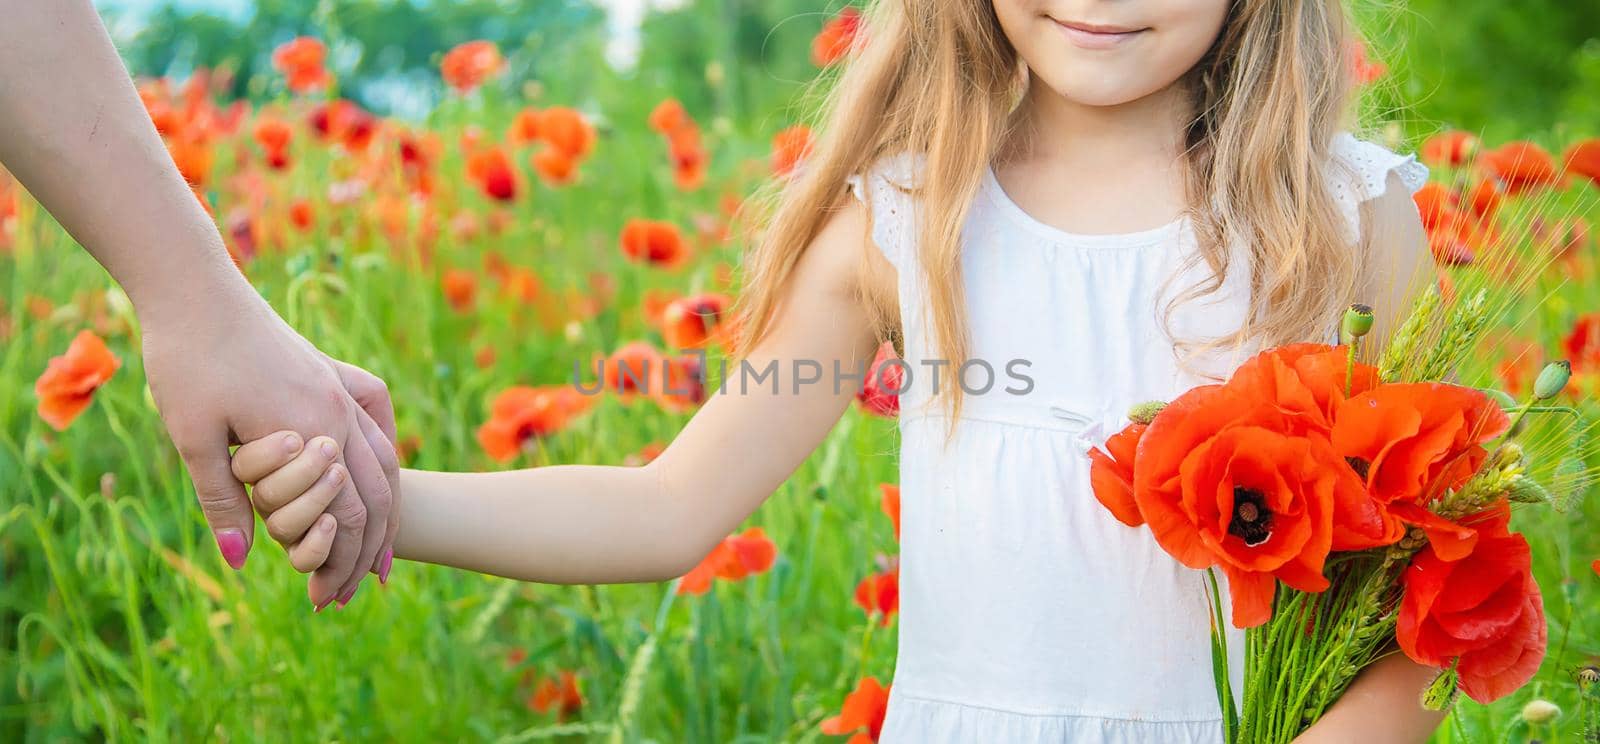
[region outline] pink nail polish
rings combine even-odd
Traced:
[[[379,566],[378,574],[381,585],[386,585],[389,574],[392,567],[393,555],[393,549],[386,551]]]
[[[318,605],[314,605],[314,612],[319,613],[329,605],[333,602],[333,598],[329,598]]]
[[[216,531],[215,536],[219,550],[227,563],[235,570],[241,570],[246,562],[248,551],[248,546],[242,531],[235,529],[223,529]]]
[[[359,584],[353,587],[340,597],[337,603],[339,609],[343,609],[353,598],[359,588]]]

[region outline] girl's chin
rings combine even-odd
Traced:
[[[1040,81],[1057,96],[1077,105],[1097,107],[1114,107],[1137,101],[1161,89],[1166,86],[1146,85],[1114,84],[1109,76],[1093,76],[1084,74],[1085,70],[1076,70],[1067,80],[1040,77]]]

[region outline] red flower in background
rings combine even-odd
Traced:
[[[783,130],[774,136],[772,144],[771,166],[774,174],[780,176],[788,175],[811,152],[812,142],[810,129],[804,126],[794,126]]]
[[[97,335],[87,329],[75,336],[65,354],[50,359],[45,370],[36,381],[34,389],[39,400],[37,412],[55,430],[64,430],[89,406],[96,390],[111,378],[120,365],[120,361]]]
[[[648,120],[649,126],[661,134],[667,141],[676,184],[683,190],[694,190],[703,183],[709,156],[701,143],[699,129],[680,102],[670,98],[664,100],[653,109]]]
[[[839,714],[821,721],[820,732],[832,736],[852,735],[848,744],[870,744],[878,740],[886,717],[888,701],[891,687],[885,687],[874,677],[866,677],[859,681],[853,691],[846,696]]]
[[[646,263],[665,268],[675,268],[683,264],[690,256],[678,226],[670,222],[639,219],[631,219],[625,223],[620,236],[620,245],[625,256],[632,260]]]
[[[480,444],[492,459],[503,462],[513,461],[529,438],[553,435],[590,406],[592,399],[571,387],[559,385],[539,387],[518,386],[509,388],[497,395],[491,406],[491,418],[478,429],[477,437]]]
[[[877,616],[881,625],[888,626],[897,610],[899,598],[898,582],[899,572],[897,567],[892,569],[868,576],[857,585],[854,594],[855,601],[865,611],[869,618]]]
[[[1564,156],[1564,166],[1567,173],[1585,178],[1595,185],[1600,187],[1600,138],[1592,138],[1573,144],[1566,152]]]
[[[667,303],[661,311],[659,324],[667,345],[676,349],[694,349],[704,347],[707,342],[720,337],[725,314],[732,300],[725,295],[708,293],[673,300]]]
[[[861,27],[862,18],[859,10],[852,6],[846,6],[836,16],[825,23],[823,27],[813,39],[811,47],[811,56],[813,63],[820,67],[829,66],[844,58],[849,52]]]
[[[472,152],[467,161],[467,173],[469,178],[476,183],[485,195],[497,201],[508,202],[515,200],[517,193],[517,177],[511,160],[504,150],[498,147],[489,147]]]
[[[1452,130],[1431,136],[1423,144],[1421,151],[1421,158],[1430,165],[1441,166],[1460,166],[1470,161],[1475,154],[1478,147],[1478,139],[1470,133],[1457,130]]]
[[[1381,62],[1373,60],[1369,57],[1367,46],[1362,39],[1354,39],[1350,46],[1350,60],[1352,77],[1358,85],[1366,85],[1382,78],[1387,72],[1387,66]]]
[[[273,67],[285,76],[286,84],[290,91],[299,94],[311,93],[327,87],[332,80],[325,68],[326,48],[317,38],[302,36],[278,46],[272,54]]]
[[[450,269],[445,272],[441,278],[442,289],[450,307],[457,312],[466,312],[470,310],[475,302],[477,291],[477,278],[472,272],[462,269]]]
[[[627,399],[639,394],[659,394],[663,386],[666,362],[662,354],[649,344],[641,341],[624,344],[605,359],[602,380],[605,388]]]
[[[720,541],[696,567],[682,577],[677,590],[678,594],[700,595],[709,591],[714,579],[736,581],[768,571],[775,561],[777,551],[775,545],[760,527],[752,527],[739,534],[729,536]]]
[[[1531,551],[1523,536],[1508,532],[1509,506],[1502,505],[1464,521],[1479,535],[1470,553],[1450,560],[1438,554],[1430,542],[1412,560],[1401,580],[1404,591],[1395,635],[1403,651],[1416,662],[1444,668],[1456,659],[1461,690],[1474,700],[1486,704],[1507,695],[1531,679],[1544,657],[1547,635],[1541,595],[1531,571]]]
[[[1581,316],[1576,320],[1572,329],[1563,341],[1562,346],[1575,373],[1585,374],[1593,372],[1600,373],[1600,312],[1592,312]]]
[[[1508,193],[1515,195],[1553,186],[1559,182],[1560,174],[1552,157],[1546,150],[1534,143],[1525,141],[1515,141],[1481,153],[1478,157],[1479,166],[1500,182]]]
[[[880,483],[881,499],[881,507],[883,511],[890,519],[892,523],[896,540],[900,538],[900,512],[901,508],[900,499],[900,490],[898,484]]]
[[[492,41],[476,40],[460,44],[446,53],[440,63],[441,75],[445,82],[461,93],[469,93],[500,72],[504,66],[504,60],[498,48]]]
[[[539,681],[528,701],[528,707],[536,712],[545,713],[555,712],[559,721],[564,721],[580,712],[585,701],[578,686],[576,675],[571,670],[562,670],[557,677],[546,676]]]
[[[289,164],[289,155],[288,150],[293,134],[291,127],[285,122],[279,119],[264,116],[258,119],[254,131],[254,137],[265,153],[268,167],[278,170],[286,169]]]

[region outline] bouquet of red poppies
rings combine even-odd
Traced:
[[[1497,392],[1443,382],[1470,337],[1487,323],[1482,303],[1460,297],[1449,310],[1433,291],[1402,324],[1376,365],[1357,362],[1358,345],[1373,323],[1371,309],[1354,305],[1345,316],[1342,345],[1298,344],[1271,349],[1248,360],[1224,383],[1193,388],[1172,401],[1134,407],[1131,424],[1091,452],[1094,495],[1120,522],[1148,527],[1160,545],[1185,566],[1205,570],[1212,600],[1214,669],[1229,742],[1287,742],[1319,718],[1365,667],[1397,648],[1415,661],[1441,669],[1423,704],[1442,710],[1461,692],[1480,703],[1500,698],[1530,680],[1545,655],[1547,630],[1527,540],[1509,529],[1511,509],[1534,503],[1569,509],[1578,492],[1584,453],[1578,411],[1553,403],[1571,371],[1564,361],[1547,365],[1526,402]],[[1231,690],[1224,621],[1245,631],[1243,690]],[[1231,613],[1223,611],[1222,591],[1230,597]],[[1538,436],[1523,436],[1537,420]]]

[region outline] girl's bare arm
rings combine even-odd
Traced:
[[[853,201],[832,217],[796,265],[770,334],[746,358],[756,371],[777,363],[780,389],[773,394],[770,381],[741,393],[736,381],[707,401],[660,457],[643,467],[564,465],[494,473],[402,472],[402,528],[396,543],[396,556],[525,580],[552,583],[603,583],[665,580],[686,573],[776,489],[821,442],[849,404],[860,383],[833,384],[833,367],[858,373],[876,350],[871,323],[857,293],[865,244],[865,209]],[[823,381],[796,388],[792,376],[794,360],[811,360],[821,365]],[[875,251],[870,251],[870,275],[893,271]]]

